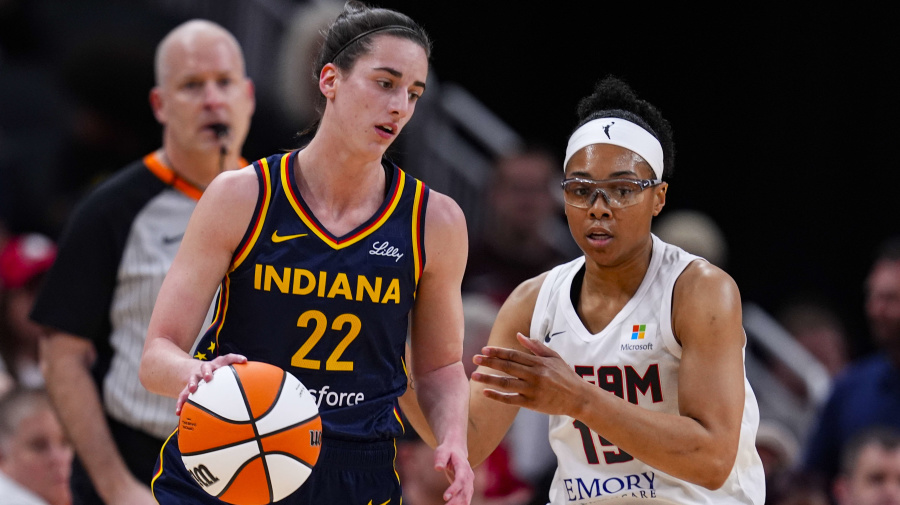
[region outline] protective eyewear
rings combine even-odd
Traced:
[[[580,178],[570,178],[562,181],[561,185],[564,191],[564,199],[567,204],[579,208],[589,208],[593,206],[598,196],[602,195],[607,205],[612,208],[624,208],[635,204],[641,201],[643,190],[660,184],[664,181],[657,179],[612,179],[599,181]]]

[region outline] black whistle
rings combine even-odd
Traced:
[[[210,125],[210,127],[214,132],[217,138],[222,142],[227,136],[229,131],[229,127],[227,125],[219,123]],[[224,162],[227,151],[226,146],[223,141],[220,145],[220,172],[224,170]]]

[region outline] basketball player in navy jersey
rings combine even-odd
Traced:
[[[520,285],[502,306],[483,354],[473,357],[479,367],[472,375],[468,442],[471,463],[478,464],[499,444],[522,406],[550,415],[550,442],[559,462],[549,493],[550,504],[602,503],[762,504],[765,496],[763,468],[754,443],[760,412],[744,371],[740,294],[731,276],[708,262],[662,241],[650,233],[651,220],[663,209],[674,155],[670,126],[654,106],[638,98],[623,81],[610,77],[599,82],[594,92],[579,104],[580,124],[570,137],[565,159],[562,186],[569,229],[584,255]],[[418,429],[414,403],[403,403],[404,410]]]
[[[450,484],[444,496],[449,504],[469,504],[473,490],[473,473],[466,457],[468,386],[461,361],[463,320],[460,287],[466,259],[467,237],[463,213],[452,199],[430,190],[383,157],[414,111],[418,98],[425,92],[430,44],[425,32],[404,14],[350,2],[328,31],[315,71],[325,107],[313,138],[305,148],[259,160],[247,168],[218,177],[200,200],[154,310],[141,363],[141,380],[149,390],[178,399],[179,408],[201,380],[211,380],[214,369],[248,360],[272,363],[297,376],[316,398],[323,422],[322,453],[308,481],[282,503],[400,504],[401,490],[393,465],[396,438],[404,432],[396,401],[406,390],[405,346],[409,329],[416,384],[424,415],[436,435],[435,470],[447,472]],[[160,504],[219,502],[204,492],[180,461],[176,432],[165,445],[152,489]],[[216,318],[192,353],[191,343],[218,288]]]

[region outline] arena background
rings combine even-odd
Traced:
[[[848,324],[858,353],[867,349],[862,285],[875,246],[898,230],[898,166],[894,146],[896,142],[898,37],[894,14],[845,4],[802,6],[720,3],[709,8],[590,2],[453,1],[383,0],[376,5],[399,9],[422,23],[434,39],[433,69],[441,81],[460,84],[527,140],[540,142],[561,154],[574,123],[576,104],[598,78],[610,73],[624,78],[645,98],[657,105],[674,126],[677,158],[666,209],[695,209],[710,214],[724,229],[730,249],[728,268],[746,298],[773,312],[794,295],[811,293],[831,303]],[[160,35],[185,18],[205,13],[236,33],[247,51],[256,55],[251,75],[264,93],[276,59],[264,46],[252,46],[247,37],[277,29],[277,21],[263,21],[252,27],[236,6],[255,4],[275,13],[303,3],[284,0],[189,1],[1,0],[0,9],[0,121],[7,137],[6,150],[29,145],[14,139],[31,127],[35,141],[17,177],[5,176],[0,192],[23,202],[10,212],[25,224],[35,213],[22,209],[31,202],[48,208],[46,193],[28,199],[16,180],[64,190],[86,180],[97,167],[117,167],[159,145],[158,130],[145,100],[152,81],[152,49]],[[120,141],[66,150],[58,174],[43,161],[57,136],[69,135],[72,113],[88,105],[116,117]],[[249,157],[284,147],[267,115],[275,103],[263,96],[248,143]],[[104,48],[89,59],[81,49],[93,46]],[[147,43],[135,48],[129,43],[138,37]],[[135,132],[130,142],[120,138],[127,131]]]
[[[423,23],[435,40],[434,65],[442,78],[458,81],[527,138],[546,143],[562,154],[574,123],[576,102],[590,91],[595,80],[611,72],[624,78],[645,98],[658,106],[674,127],[677,154],[674,178],[670,182],[667,209],[684,208],[705,211],[723,227],[730,249],[728,268],[745,297],[774,312],[795,295],[816,296],[831,304],[846,319],[861,353],[868,347],[863,311],[863,285],[873,251],[884,238],[900,231],[900,164],[894,155],[897,133],[900,44],[894,16],[883,10],[845,4],[804,6],[782,3],[769,5],[738,3],[653,5],[641,2],[546,2],[530,4],[512,1],[451,2],[385,1],[382,5],[397,8]]]

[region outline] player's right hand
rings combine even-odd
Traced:
[[[176,415],[180,415],[183,406],[190,394],[196,391],[201,380],[206,381],[211,381],[213,377],[213,372],[219,368],[227,366],[236,363],[247,363],[247,357],[238,354],[230,353],[225,355],[217,357],[210,361],[190,360],[196,363],[194,368],[185,387],[181,392],[177,398],[176,407]]]
[[[435,470],[445,472],[451,484],[442,496],[448,505],[469,505],[474,493],[474,473],[464,452],[449,447],[445,444],[441,444],[435,450]]]

